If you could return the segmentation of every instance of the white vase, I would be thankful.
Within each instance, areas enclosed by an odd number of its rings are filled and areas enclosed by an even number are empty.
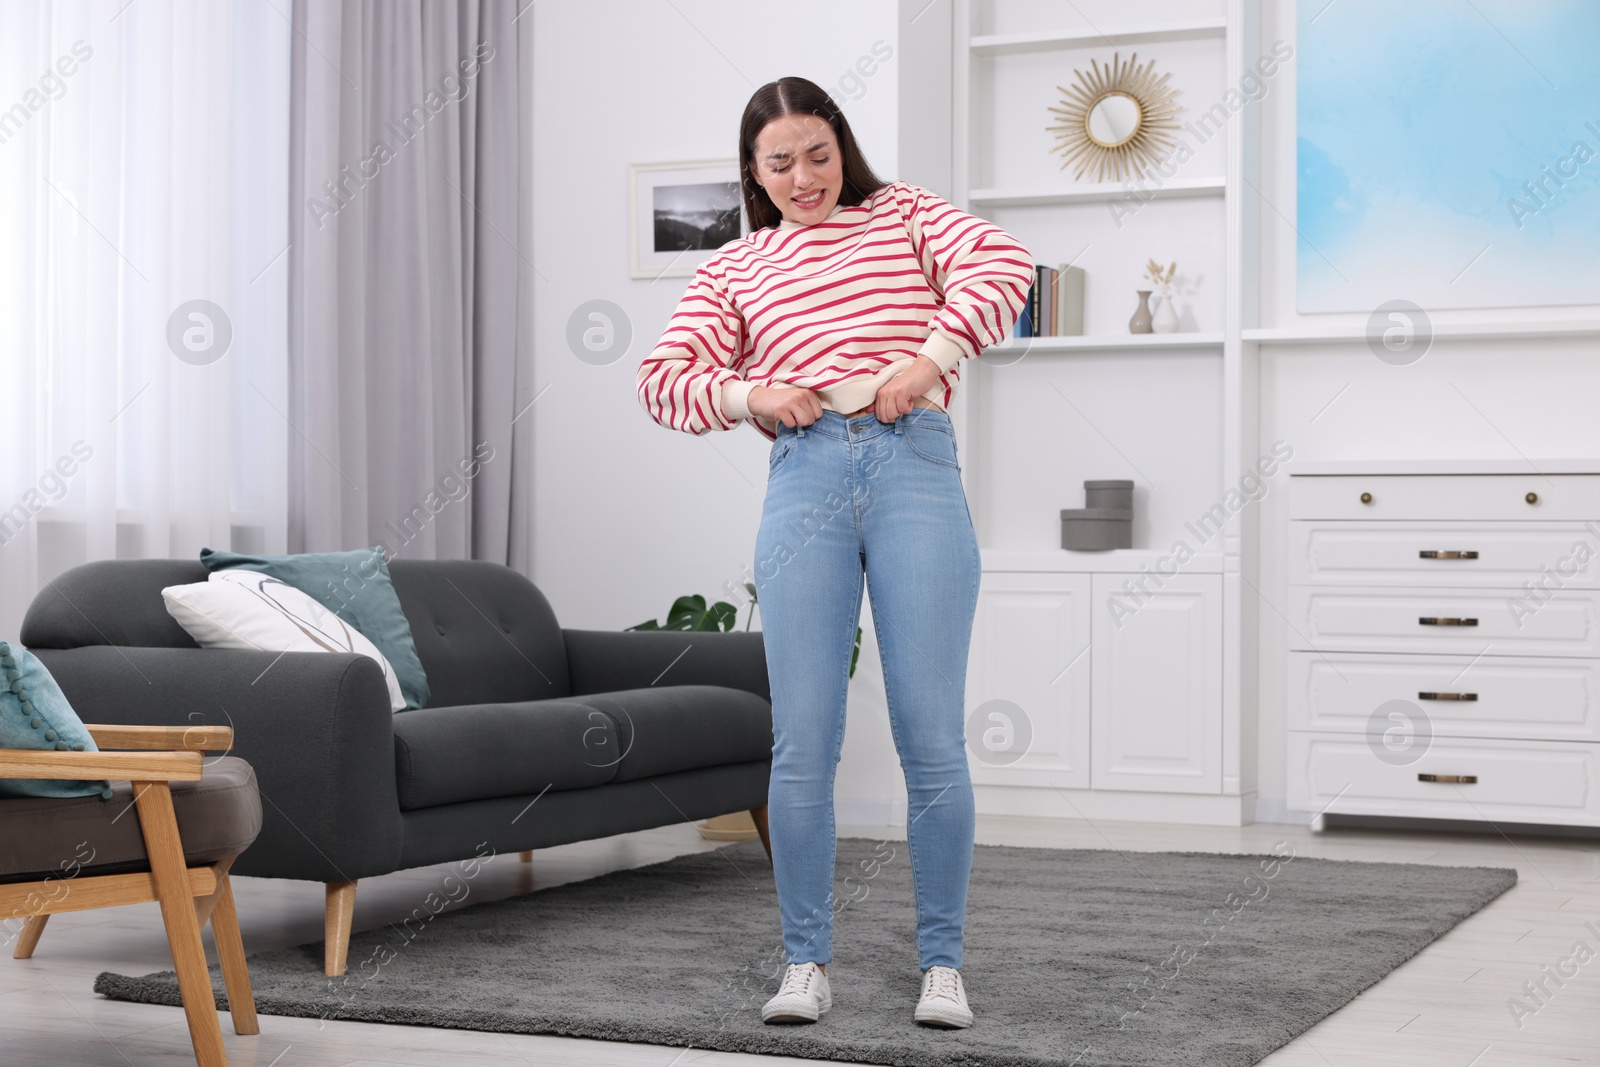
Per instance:
[[[1164,291],[1161,295],[1159,305],[1152,318],[1152,330],[1156,333],[1172,333],[1177,331],[1179,327],[1179,321],[1175,308],[1174,300],[1169,291]]]

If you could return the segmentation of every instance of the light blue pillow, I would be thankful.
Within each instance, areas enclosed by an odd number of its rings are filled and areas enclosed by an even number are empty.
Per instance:
[[[0,749],[98,751],[97,746],[52,676],[36,656],[15,645],[0,640]],[[64,798],[100,795],[108,800],[111,794],[110,782],[39,779],[0,779],[0,797],[35,797]]]
[[[388,660],[409,710],[424,707],[430,698],[428,683],[407,621],[391,582],[382,546],[341,552],[276,555],[251,555],[202,548],[199,559],[211,571],[239,568],[263,572],[313,597],[372,642]]]

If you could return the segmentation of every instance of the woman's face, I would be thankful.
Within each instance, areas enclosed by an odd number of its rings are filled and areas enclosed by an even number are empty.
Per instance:
[[[789,115],[775,119],[764,127],[756,138],[753,162],[754,178],[765,190],[784,218],[802,224],[820,222],[830,214],[838,202],[843,182],[837,142],[832,127],[826,120],[814,115]]]

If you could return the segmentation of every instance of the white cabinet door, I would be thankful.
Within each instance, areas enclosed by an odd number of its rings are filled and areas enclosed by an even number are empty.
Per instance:
[[[1090,622],[1089,617],[1090,576],[1084,574],[987,572],[982,576],[968,675],[967,734],[972,781],[980,784],[1075,788],[1089,787]]]
[[[1222,596],[1221,575],[1178,575],[1167,579],[1152,595],[1135,598],[1122,589],[1130,575],[1096,573],[1093,577],[1092,633],[1093,643],[1092,788],[1201,793],[1221,793],[1222,705]]]

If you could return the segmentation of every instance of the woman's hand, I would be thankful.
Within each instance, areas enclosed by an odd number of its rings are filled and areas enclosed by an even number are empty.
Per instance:
[[[880,422],[892,422],[897,418],[910,412],[915,398],[924,394],[942,379],[943,374],[938,364],[930,357],[921,354],[909,367],[893,376],[876,394],[876,415]]]
[[[814,391],[800,387],[782,386],[774,388],[756,386],[750,391],[746,403],[752,414],[781,422],[788,427],[809,426],[820,418],[823,411],[821,401]]]

